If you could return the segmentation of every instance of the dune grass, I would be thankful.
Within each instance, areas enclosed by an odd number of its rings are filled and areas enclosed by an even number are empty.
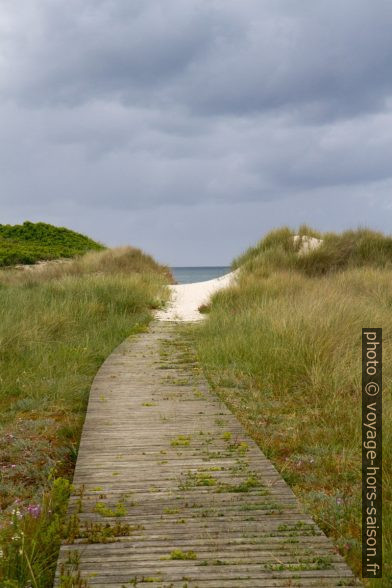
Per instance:
[[[22,268],[10,266],[2,270],[0,284],[12,284],[32,282],[36,283],[71,276],[77,277],[84,276],[111,275],[150,274],[162,276],[167,283],[172,283],[174,280],[168,267],[157,263],[152,257],[139,249],[128,246],[111,249],[106,249],[99,252],[90,252],[72,259],[61,259],[48,262],[44,264],[27,265]]]
[[[54,568],[63,531],[64,515],[91,383],[99,366],[117,344],[130,335],[144,330],[151,318],[151,309],[160,307],[167,296],[165,285],[169,279],[169,271],[138,250],[127,248],[93,253],[66,264],[51,264],[36,270],[0,271],[0,367],[1,381],[0,404],[0,458],[1,470],[0,493],[0,586],[30,586],[42,588],[52,586]]]
[[[317,276],[335,272],[339,270],[360,267],[392,268],[392,237],[387,237],[381,233],[364,228],[346,231],[340,234],[332,233],[322,234],[303,224],[298,231],[285,227],[272,231],[254,247],[252,247],[233,261],[233,270],[242,267],[247,271],[259,273],[265,270],[268,272],[271,268],[280,269],[295,269],[310,276]],[[296,235],[314,237],[322,240],[321,246],[306,255],[297,255],[301,242],[295,243],[293,237]]]
[[[104,246],[81,234],[63,227],[57,227],[43,222],[35,223],[27,221],[20,225],[0,225],[0,266],[6,266],[16,264],[32,264],[40,260],[50,260],[60,258],[71,258],[91,250],[103,250]]]
[[[355,572],[360,575],[361,557],[361,329],[366,326],[383,328],[384,363],[383,448],[383,490],[384,580],[369,581],[370,586],[392,586],[392,436],[391,363],[388,359],[392,352],[392,256],[389,252],[391,239],[365,230],[348,232],[342,235],[321,235],[326,246],[303,257],[297,255],[292,238],[294,232],[288,228],[268,234],[265,240],[236,260],[235,267],[241,268],[238,284],[213,296],[208,319],[196,329],[198,354],[211,383],[240,419],[300,498],[322,529],[330,536]]]

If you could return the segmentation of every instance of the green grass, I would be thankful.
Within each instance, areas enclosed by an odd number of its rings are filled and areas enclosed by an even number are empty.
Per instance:
[[[361,330],[363,326],[382,327],[384,336],[383,487],[384,582],[375,580],[367,583],[372,586],[389,586],[392,582],[392,411],[391,388],[392,364],[388,359],[392,353],[392,239],[366,230],[351,231],[338,235],[320,235],[324,242],[320,249],[305,256],[298,256],[292,241],[294,231],[283,229],[269,234],[263,241],[235,261],[234,266],[241,268],[238,284],[216,294],[210,306],[208,319],[195,330],[199,357],[212,385],[240,419],[300,498],[319,525],[332,538],[355,572],[360,576],[361,564]],[[319,235],[305,227],[302,234]]]
[[[70,492],[70,482],[63,478],[58,478],[52,481],[51,487],[44,494],[40,503],[39,511],[24,512],[21,505],[15,506],[13,514],[1,530],[1,568],[0,585],[5,588],[18,588],[26,586],[37,588],[43,586],[53,586],[53,572],[65,526],[64,524]]]
[[[174,549],[170,554],[170,559],[173,560],[193,560],[197,559],[197,554],[193,551],[191,551],[185,552],[180,549]]]
[[[109,507],[105,503],[101,502],[97,502],[94,507],[94,511],[104,517],[119,517],[126,516],[127,512],[126,507],[122,501],[119,501],[113,508]]]
[[[45,223],[32,223],[27,221],[20,225],[0,225],[0,266],[5,266],[17,264],[32,264],[40,260],[51,260],[61,258],[71,258],[91,250],[103,250],[104,246],[81,234],[62,227],[58,227]]]
[[[189,446],[191,441],[191,440],[190,436],[179,435],[178,437],[172,440],[171,441],[170,445],[174,447],[177,446]]]
[[[54,567],[62,531],[61,512],[56,523],[53,518],[56,508],[43,508],[53,494],[53,479],[71,480],[91,383],[99,366],[117,345],[128,336],[144,330],[151,319],[151,309],[161,306],[166,297],[167,270],[137,250],[125,249],[91,253],[67,264],[46,266],[38,271],[4,270],[0,272],[0,368],[1,380],[0,403],[0,461],[1,465],[0,496],[0,544],[4,557],[0,557],[0,585],[45,587],[52,585]],[[62,513],[64,500],[60,497],[53,499]],[[45,538],[49,528],[52,538],[49,546]],[[10,543],[10,534],[18,537]]]

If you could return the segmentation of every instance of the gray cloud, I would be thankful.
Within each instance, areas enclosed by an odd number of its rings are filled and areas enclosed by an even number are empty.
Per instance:
[[[371,220],[375,227],[388,229],[390,217],[392,94],[392,4],[387,0],[379,0],[376,6],[367,0],[319,3],[308,0],[148,0],[70,0],[66,4],[58,0],[5,0],[0,7],[0,122],[1,222],[15,222],[29,218],[67,224],[109,243],[132,241],[176,263],[180,242],[188,241],[180,256],[198,259],[197,263],[218,263],[225,251],[237,252],[272,226],[312,220],[326,230]],[[330,202],[340,203],[339,211],[331,210]],[[360,202],[361,213],[352,214]],[[197,236],[203,234],[203,247]]]

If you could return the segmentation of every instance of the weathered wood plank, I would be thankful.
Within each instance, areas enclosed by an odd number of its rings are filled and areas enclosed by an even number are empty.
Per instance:
[[[61,585],[61,574],[71,577],[78,571],[93,587],[147,586],[201,588],[308,586],[360,585],[331,543],[303,510],[293,493],[226,406],[211,393],[196,363],[181,360],[181,341],[177,341],[173,324],[155,322],[148,332],[126,341],[103,364],[93,383],[74,478],[74,491],[69,504],[69,515],[74,517],[74,530],[69,543],[61,547],[55,585]]]

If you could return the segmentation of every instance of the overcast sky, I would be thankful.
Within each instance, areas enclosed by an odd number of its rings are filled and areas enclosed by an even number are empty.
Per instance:
[[[0,0],[0,224],[43,220],[83,232],[109,245],[133,244],[146,250],[170,265],[224,265],[270,229],[285,224],[295,227],[304,222],[326,231],[364,225],[391,233],[392,201],[392,1],[383,0]]]

